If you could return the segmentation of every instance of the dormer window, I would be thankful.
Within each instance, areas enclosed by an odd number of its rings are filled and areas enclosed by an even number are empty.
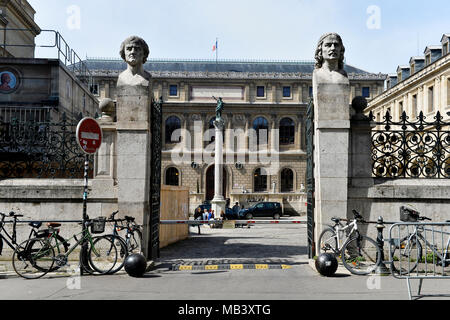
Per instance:
[[[425,59],[426,61],[426,65],[430,65],[431,63],[431,54],[427,54]]]
[[[448,52],[449,47],[449,43],[447,42],[443,44],[443,55],[447,55],[449,51]]]
[[[415,72],[415,64],[413,64],[415,63],[411,64],[411,74],[414,74]]]
[[[403,81],[402,80],[402,73],[400,70],[397,75],[398,81],[399,82]]]

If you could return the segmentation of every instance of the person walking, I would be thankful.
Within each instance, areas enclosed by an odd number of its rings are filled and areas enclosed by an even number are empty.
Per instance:
[[[202,220],[202,217],[203,215],[200,207],[198,207],[194,214],[194,220]],[[200,234],[201,233],[200,228],[200,223],[196,226],[198,226],[198,234]]]
[[[239,213],[240,207],[238,202],[236,202],[234,206],[232,208],[233,217],[236,219],[239,219]]]

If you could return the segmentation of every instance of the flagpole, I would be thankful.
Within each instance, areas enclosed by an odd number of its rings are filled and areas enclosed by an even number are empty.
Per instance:
[[[216,38],[216,73],[218,70],[218,38]]]

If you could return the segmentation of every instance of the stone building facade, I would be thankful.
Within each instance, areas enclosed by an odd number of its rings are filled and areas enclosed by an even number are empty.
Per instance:
[[[190,211],[203,202],[212,199],[214,195],[214,169],[212,152],[204,152],[213,146],[213,140],[208,133],[215,115],[216,102],[212,97],[222,97],[225,104],[224,117],[226,121],[224,136],[224,195],[231,203],[238,202],[246,207],[258,201],[279,201],[285,213],[299,214],[306,211],[305,177],[306,161],[305,128],[306,109],[312,95],[312,73],[315,62],[204,61],[166,60],[149,59],[144,68],[152,75],[154,97],[163,97],[162,184],[186,186],[190,188]],[[116,99],[116,84],[118,75],[126,67],[124,61],[109,59],[87,59],[85,62],[94,77],[95,91],[99,99],[107,98]],[[347,64],[346,69],[351,80],[352,98],[363,94],[369,99],[382,93],[385,75],[368,73]],[[255,145],[267,147],[268,152],[266,158],[255,151]],[[180,139],[171,135],[176,129],[180,129]],[[265,159],[273,160],[271,166],[264,164]],[[266,172],[267,166],[274,170]],[[266,134],[267,142],[263,138]]]
[[[402,65],[397,68],[397,73],[389,75],[386,84],[386,90],[381,94],[370,101],[366,110],[366,113],[372,112],[377,121],[382,121],[387,111],[392,115],[394,122],[399,120],[404,110],[411,121],[415,119],[419,116],[421,111],[428,121],[432,121],[438,110],[445,119],[450,118],[447,114],[450,110],[450,63],[449,46],[450,34],[443,34],[440,45],[427,46],[424,51],[424,56],[411,57],[408,65]]]
[[[35,11],[27,0],[0,0],[0,57],[34,58],[35,48],[35,37],[41,33],[41,30],[34,20]]]

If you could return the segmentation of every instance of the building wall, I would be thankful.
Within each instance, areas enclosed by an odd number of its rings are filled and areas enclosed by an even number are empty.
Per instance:
[[[39,27],[34,21],[34,16],[35,12],[31,5],[25,0],[0,0],[0,46],[3,45],[0,51],[1,57],[6,57],[10,56],[20,58],[33,58],[35,51],[34,45],[35,43],[35,37],[40,34],[41,31]],[[25,30],[4,30],[6,29],[27,29]],[[9,46],[4,46],[5,43]]]

